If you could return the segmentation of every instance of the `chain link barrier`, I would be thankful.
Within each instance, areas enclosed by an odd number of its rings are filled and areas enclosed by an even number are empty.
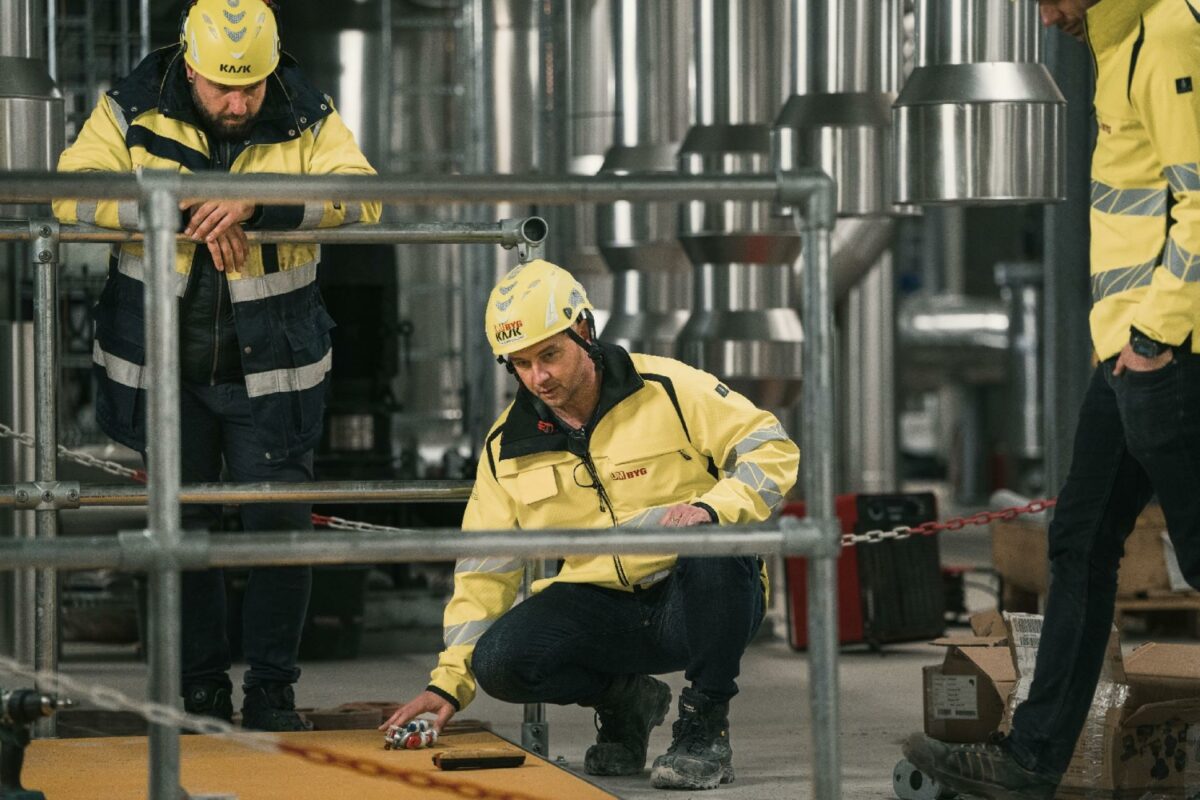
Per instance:
[[[41,691],[74,699],[85,699],[99,709],[134,713],[152,724],[165,725],[222,738],[243,747],[265,753],[278,753],[301,759],[316,765],[344,769],[368,777],[392,780],[417,789],[444,792],[478,800],[541,800],[533,796],[518,792],[497,791],[472,783],[455,780],[425,771],[410,770],[371,759],[344,755],[326,748],[287,741],[270,733],[245,731],[223,721],[204,716],[191,715],[171,706],[150,702],[139,702],[117,690],[100,684],[88,684],[58,672],[29,668],[15,660],[0,655],[0,674],[7,674],[32,683]]]
[[[1039,499],[1031,502],[1024,506],[1013,507],[994,511],[982,511],[969,516],[953,518],[945,521],[930,521],[914,526],[901,526],[888,530],[878,529],[856,534],[852,533],[841,534],[842,547],[849,547],[861,544],[870,544],[893,540],[901,540],[916,536],[928,536],[945,531],[957,531],[967,527],[985,525],[997,520],[1012,520],[1021,515],[1042,513],[1056,505],[1057,499]]]
[[[841,547],[846,547],[907,539],[913,536],[927,536],[946,531],[957,531],[967,527],[985,525],[997,520],[1011,520],[1021,515],[1041,513],[1056,506],[1056,499],[1039,499],[1022,506],[993,511],[982,511],[972,515],[941,521],[930,521],[914,526],[901,526],[891,529],[876,529],[861,533],[846,533],[841,536]],[[140,483],[146,483],[145,470],[132,469],[113,461],[108,461],[59,445],[58,452],[64,458],[86,466],[97,468],[116,476],[125,477]],[[408,533],[406,529],[379,524],[350,520],[341,517],[314,513],[311,517],[314,525],[331,529],[389,533]],[[35,447],[33,434],[21,433],[0,422],[0,439],[13,439],[30,448]]]

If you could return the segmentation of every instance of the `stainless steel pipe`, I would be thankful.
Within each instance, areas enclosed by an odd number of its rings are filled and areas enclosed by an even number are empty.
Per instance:
[[[281,483],[209,483],[181,485],[177,497],[179,504],[211,504],[234,505],[245,503],[381,503],[448,502],[468,499],[473,485],[471,481],[360,481]],[[67,494],[74,492],[74,497],[59,500],[56,504],[59,508],[98,507],[134,507],[147,505],[149,494],[145,485],[81,485],[71,484]],[[41,496],[28,489],[32,484],[0,485],[0,508],[34,508],[40,505]]]
[[[495,244],[508,248],[519,245],[538,246],[546,239],[549,227],[542,217],[531,217],[501,220],[495,223],[450,222],[432,222],[397,224],[356,224],[322,230],[246,230],[246,238],[251,243],[306,243],[316,241],[332,244]],[[88,225],[62,225],[59,232],[59,240],[70,242],[107,242],[116,243],[145,241],[145,235],[139,231],[107,229]],[[0,220],[0,241],[20,241],[30,239],[28,223]],[[179,241],[191,241],[179,235]]]

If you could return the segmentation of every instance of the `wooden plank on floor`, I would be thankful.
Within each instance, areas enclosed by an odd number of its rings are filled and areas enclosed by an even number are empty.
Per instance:
[[[460,797],[449,791],[414,786],[385,777],[365,775],[339,767],[317,764],[297,757],[251,749],[224,738],[185,735],[182,739],[182,782],[190,794],[236,795],[241,800],[326,800],[340,796],[357,800],[410,800]],[[278,734],[284,742],[302,746],[316,746],[349,757],[428,774],[441,780],[469,783],[498,794],[511,793],[540,800],[610,800],[614,796],[560,768],[527,753],[526,764],[517,768],[444,772],[432,765],[431,756],[437,750],[496,748],[520,749],[491,732],[448,734],[433,748],[409,751],[384,751],[382,733],[361,730]],[[48,800],[107,800],[147,797],[147,738],[138,737],[34,741],[27,751],[23,785],[44,792]]]

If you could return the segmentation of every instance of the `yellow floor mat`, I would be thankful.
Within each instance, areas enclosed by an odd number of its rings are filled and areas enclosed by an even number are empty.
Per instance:
[[[486,747],[520,749],[490,732],[448,734],[432,748],[409,751],[384,751],[382,733],[361,730],[277,734],[287,745],[314,746],[363,763],[369,762],[419,773],[415,783],[430,781],[470,784],[485,791],[477,795],[469,789],[460,794],[430,785],[415,785],[384,776],[370,776],[341,767],[314,763],[299,757],[250,749],[225,739],[202,736],[186,736],[181,739],[182,783],[190,794],[234,795],[242,800],[327,800],[334,797],[355,800],[429,800],[467,796],[484,798],[509,796],[540,800],[604,800],[615,797],[572,774],[527,753],[524,765],[516,768],[442,772],[431,763],[433,752]],[[147,740],[143,737],[37,740],[28,748],[23,777],[23,785],[44,792],[48,800],[110,800],[147,797]]]

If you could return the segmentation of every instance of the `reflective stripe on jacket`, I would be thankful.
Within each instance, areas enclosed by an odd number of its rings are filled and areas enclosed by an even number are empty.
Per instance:
[[[226,272],[250,408],[268,459],[308,451],[320,437],[327,380],[331,366],[330,331],[335,325],[325,309],[316,284],[320,247],[311,243],[250,246],[243,270]],[[124,172],[155,169],[192,173],[212,168],[210,141],[195,111],[178,45],[155,51],[101,99],[76,140],[60,157],[59,170]],[[246,139],[232,144],[228,171],[234,173],[330,174],[374,174],[328,97],[312,88],[291,58],[284,55],[278,69],[269,77],[262,109]],[[140,242],[113,246],[108,278],[95,311],[94,373],[98,384],[96,411],[99,424],[112,439],[138,450],[145,450],[145,341],[143,299],[144,251]],[[336,203],[312,199],[301,205],[262,206],[245,226],[272,229],[329,227],[357,221],[378,222],[379,203]],[[82,222],[113,228],[139,228],[138,209],[135,202],[58,200],[53,211],[62,222]],[[176,250],[174,281],[177,295],[183,296],[196,255],[196,244],[180,243]]]
[[[1091,282],[1093,306],[1090,318],[1094,346],[1101,361],[1115,355],[1128,343],[1131,326],[1159,341],[1178,346],[1192,335],[1192,352],[1200,351],[1200,265],[1200,0],[1108,0],[1087,11],[1087,30],[1097,69],[1095,104],[1098,132],[1092,167],[1091,210]]]
[[[709,509],[720,524],[761,522],[774,516],[797,479],[800,451],[776,419],[711,375],[671,359],[631,353],[602,341],[605,363],[598,413],[587,449],[613,512],[601,508],[600,497],[580,457],[567,451],[567,434],[538,410],[531,395],[523,388],[489,434],[462,526],[466,530],[612,527],[614,517],[622,527],[657,526],[666,507],[689,502]],[[465,708],[477,689],[469,666],[475,643],[493,622],[510,608],[521,584],[523,563],[517,558],[465,558],[456,564],[453,596],[444,613],[445,648],[429,684]],[[557,577],[533,583],[534,593],[555,582],[588,583],[621,591],[649,585],[669,575],[676,556],[612,556],[566,558]]]

